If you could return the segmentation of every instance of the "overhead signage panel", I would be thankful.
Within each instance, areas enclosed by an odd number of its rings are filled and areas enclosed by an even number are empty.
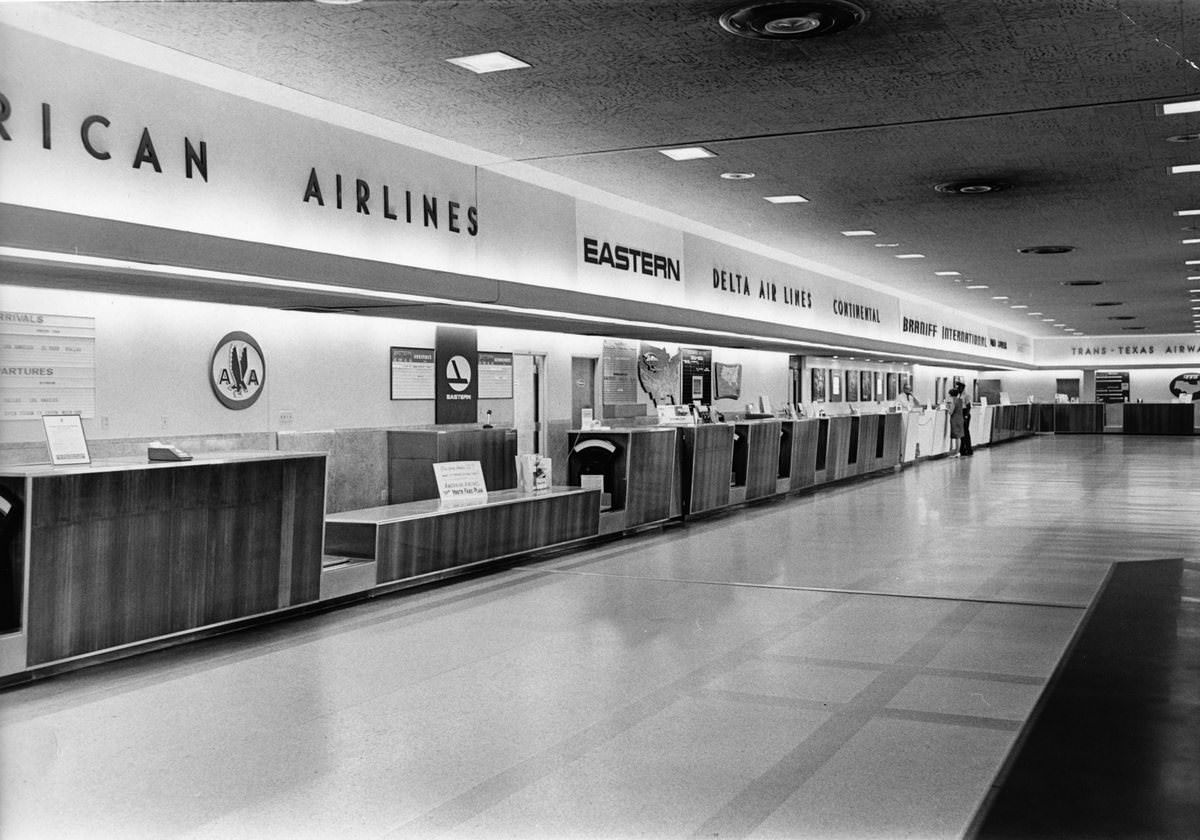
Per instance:
[[[683,234],[678,230],[579,200],[576,205],[579,289],[592,294],[678,306],[686,305],[683,278]]]
[[[1200,364],[1200,336],[1193,334],[1179,334],[1164,336],[1148,336],[1141,338],[1113,336],[1037,339],[1035,343],[1037,365],[1045,367],[1082,368],[1140,367],[1189,366]]]

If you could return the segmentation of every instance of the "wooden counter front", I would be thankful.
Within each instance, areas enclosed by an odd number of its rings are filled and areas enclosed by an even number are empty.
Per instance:
[[[517,431],[510,428],[493,428],[435,429],[390,429],[387,433],[388,465],[388,500],[390,504],[437,498],[438,493],[433,464],[456,461],[480,461],[486,486],[489,491],[516,488]]]
[[[329,554],[376,561],[376,583],[381,584],[409,579],[541,549],[597,535],[599,527],[600,490],[557,487],[545,492],[531,493],[509,490],[488,493],[487,502],[447,506],[434,499],[332,514],[326,519],[326,550]]]
[[[233,453],[185,462],[146,462],[139,459],[115,459],[78,467],[3,468],[0,473],[23,482],[31,525],[24,541],[29,585],[23,622],[27,639],[26,665],[30,667],[316,600],[319,590],[324,499],[325,455],[303,453]]]
[[[692,515],[727,507],[731,502],[730,488],[733,455],[734,425],[725,423],[718,423],[679,428],[681,454],[682,496],[683,514]]]
[[[1191,403],[1125,403],[1122,430],[1124,434],[1153,435],[1195,435],[1195,409]]]
[[[750,501],[778,494],[779,458],[781,431],[781,421],[776,419],[756,419],[736,423],[733,470],[735,486],[734,491],[741,490],[735,497],[735,501]]]
[[[1053,405],[1054,425],[1054,433],[1059,434],[1081,433],[1086,434],[1103,432],[1105,423],[1105,404],[1089,403],[1070,403],[1064,404],[1058,403]]]
[[[575,430],[569,432],[568,484],[578,480],[579,460],[590,442],[600,442],[613,447],[610,473],[606,478],[605,492],[611,494],[611,509],[605,511],[601,518],[601,533],[612,533],[668,520],[682,514],[681,486],[678,452],[677,429],[673,427],[641,427],[626,429]]]

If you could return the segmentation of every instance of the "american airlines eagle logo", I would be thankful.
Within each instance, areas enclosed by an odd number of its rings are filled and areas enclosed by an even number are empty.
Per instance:
[[[213,353],[210,368],[210,383],[218,400],[227,407],[235,410],[246,408],[253,404],[261,393],[265,382],[265,361],[260,347],[249,334],[239,331],[229,333],[219,341]]]

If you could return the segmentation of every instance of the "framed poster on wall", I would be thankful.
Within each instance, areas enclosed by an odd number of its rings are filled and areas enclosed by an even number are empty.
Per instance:
[[[845,398],[847,402],[854,402],[859,400],[859,371],[845,371]]]
[[[867,401],[873,399],[873,373],[869,371],[862,371],[860,377],[860,400]]]
[[[811,371],[811,397],[812,401],[822,401],[827,399],[826,390],[826,369],[814,368]]]
[[[829,387],[830,385],[829,398],[830,402],[841,402],[841,372],[836,370],[829,371]]]
[[[886,374],[886,400],[895,400],[898,396],[899,392],[898,387],[898,374],[894,372],[890,372]]]

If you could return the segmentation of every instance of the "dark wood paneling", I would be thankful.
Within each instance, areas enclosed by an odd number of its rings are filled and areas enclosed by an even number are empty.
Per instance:
[[[816,459],[817,437],[820,421],[816,419],[793,420],[792,459],[790,490],[797,490],[812,486],[814,482]]]
[[[685,512],[694,514],[730,505],[730,481],[733,447],[733,426],[726,424],[704,424],[695,427],[681,429],[679,434],[681,439],[683,487]]]
[[[858,453],[857,451],[856,467],[851,474],[865,474],[875,470],[879,459],[876,454],[878,427],[880,415],[865,414],[857,417],[859,428],[857,442]]]
[[[285,505],[290,498],[292,506],[290,527],[292,556],[289,604],[296,605],[317,600],[320,593],[321,563],[295,562],[296,558],[322,557],[323,549],[323,524],[325,509],[324,477],[325,465],[322,458],[284,461],[285,476],[291,476],[293,491],[284,495]]]
[[[831,481],[843,478],[850,474],[848,461],[851,418],[846,416],[828,418],[829,424],[829,434],[827,443],[825,481]]]
[[[1076,404],[1057,404],[1053,405],[1054,413],[1054,433],[1102,433],[1104,428],[1105,408],[1104,404],[1080,403]]]
[[[501,428],[479,429],[426,430],[420,429],[389,430],[387,434],[388,448],[388,496],[390,505],[438,497],[432,464],[456,461],[479,461],[488,491],[516,488],[515,457],[517,453],[517,434],[515,430]]]
[[[877,467],[884,469],[890,469],[901,463],[903,446],[903,421],[900,413],[889,413],[883,417],[881,421],[884,425],[884,453]]]
[[[35,665],[278,608],[281,550],[288,545],[294,592],[305,595],[319,585],[324,488],[324,456],[306,459],[245,461],[217,464],[41,476],[33,478],[28,665]],[[291,517],[291,540],[284,539],[281,530],[285,507],[304,514]]]
[[[1129,403],[1124,406],[1123,433],[1128,434],[1157,435],[1194,435],[1194,409],[1191,404],[1165,403],[1159,404]]]
[[[659,431],[631,432],[628,450],[626,497],[626,527],[634,527],[644,524],[668,519],[672,512],[672,495],[678,488],[675,478],[676,439],[674,431]]]
[[[778,466],[780,435],[780,420],[764,420],[740,425],[738,429],[744,429],[747,436],[746,500],[751,500],[773,495],[778,492]]]
[[[472,563],[533,551],[561,543],[596,535],[598,531],[600,495],[599,490],[560,496],[544,497],[532,496],[518,501],[381,523],[371,528],[378,528],[377,582],[381,584],[403,580],[424,574],[449,570]]]
[[[1019,404],[998,405],[992,409],[992,418],[991,443],[999,442],[1031,434],[1034,430],[1034,424],[1041,421],[1042,407],[1025,403]]]

